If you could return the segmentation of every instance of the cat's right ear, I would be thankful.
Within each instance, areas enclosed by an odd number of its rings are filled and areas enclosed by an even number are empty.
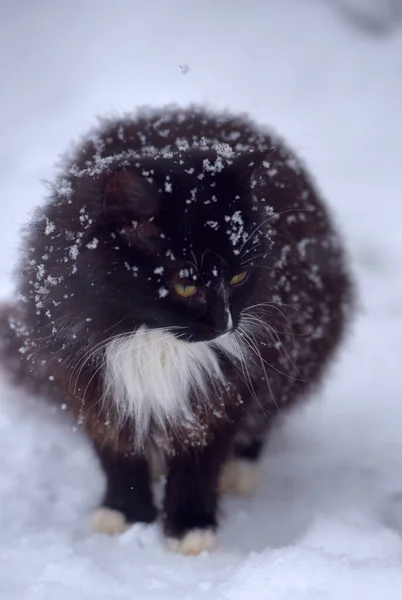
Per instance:
[[[127,168],[121,168],[110,175],[106,185],[103,201],[103,208],[104,212],[122,211],[131,213],[137,220],[146,219],[155,216],[159,207],[159,195],[156,189],[147,181],[137,173]]]
[[[110,175],[105,190],[103,201],[103,212],[114,217],[115,221],[121,226],[119,233],[124,236],[129,244],[140,247],[148,252],[156,252],[161,238],[159,229],[154,220],[160,205],[159,193],[153,186],[136,172],[126,168],[121,168]]]

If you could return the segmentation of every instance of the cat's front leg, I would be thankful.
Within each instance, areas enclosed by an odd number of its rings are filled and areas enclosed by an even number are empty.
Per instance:
[[[157,513],[152,497],[149,466],[145,457],[140,455],[119,452],[106,446],[102,447],[94,446],[99,457],[106,479],[107,487],[103,501],[99,507],[93,511],[92,520],[93,529],[97,532],[112,535],[122,533],[133,523],[138,522],[151,523],[156,519]]]
[[[225,435],[221,435],[220,439],[203,448],[192,448],[185,453],[172,458],[168,465],[168,477],[165,491],[164,512],[164,529],[168,545],[173,551],[186,555],[196,555],[204,551],[210,551],[214,549],[216,542],[219,476],[224,462],[227,457],[230,441]]]
[[[230,458],[225,464],[222,470],[220,480],[220,494],[226,494],[231,493],[243,495],[255,492],[258,488],[260,483],[259,462],[273,420],[273,416],[267,416],[263,409],[265,398],[263,394],[259,393],[259,403],[252,398],[248,398],[246,414],[239,424],[235,433],[233,446]],[[254,388],[258,390],[257,384]]]
[[[230,494],[248,495],[254,492],[258,489],[260,483],[259,464],[259,460],[263,447],[262,441],[256,439],[251,440],[246,443],[239,443],[234,445],[232,456],[229,459],[224,465],[220,476],[219,489],[221,495]]]

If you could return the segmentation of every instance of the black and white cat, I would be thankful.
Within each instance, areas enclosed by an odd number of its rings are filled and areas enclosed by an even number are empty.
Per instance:
[[[151,471],[155,456],[162,459],[167,477],[163,510],[164,531],[173,550],[193,554],[214,547],[219,491],[248,491],[256,482],[255,466],[273,418],[301,398],[318,382],[340,341],[352,307],[352,289],[342,246],[326,209],[303,165],[279,138],[242,115],[211,112],[200,107],[147,109],[120,119],[103,120],[63,162],[46,202],[38,208],[25,233],[23,251],[17,270],[18,301],[3,309],[0,321],[1,359],[15,379],[62,405],[67,405],[92,440],[107,478],[107,490],[102,505],[93,514],[95,530],[116,534],[135,521],[152,522],[157,516],[151,489]]]

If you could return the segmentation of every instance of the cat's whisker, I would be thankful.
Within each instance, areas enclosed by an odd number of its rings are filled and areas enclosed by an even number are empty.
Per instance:
[[[249,248],[240,256],[242,264],[246,262],[257,258],[258,257],[262,256],[266,253],[261,253],[256,256],[250,257],[248,257],[250,258],[245,260],[245,257],[251,253],[252,252],[256,252],[260,248],[262,244],[261,242],[258,242]]]
[[[241,255],[244,249],[254,237],[261,229],[264,225],[272,219],[272,214],[270,217],[266,219],[261,223],[254,229],[246,240],[241,246],[239,249],[239,254]]]
[[[277,341],[282,344],[282,341],[278,333],[289,336],[293,338],[295,334],[291,331],[281,331],[274,327],[264,319],[257,315],[244,312],[242,315],[242,320],[255,323],[257,331],[261,330],[265,330],[269,333],[275,335]]]
[[[253,246],[252,247],[247,249],[242,255],[242,257],[244,257],[251,252],[256,250],[261,247],[262,243],[261,241],[256,242],[258,243],[253,244]]]
[[[273,219],[277,220],[284,215],[288,213],[311,212],[313,209],[288,209],[283,211],[278,212],[274,212],[265,219],[254,229],[246,240],[242,245],[239,250],[241,254],[243,250],[247,245],[264,225]]]
[[[267,323],[257,317],[251,315],[247,315],[241,319],[246,321],[251,318],[251,322],[256,325],[256,331],[259,332],[265,329],[271,338],[275,342],[273,343],[279,344],[278,350],[287,361],[297,374],[300,381],[305,382],[301,374],[294,361],[286,349],[286,346],[282,342],[278,334],[277,330]],[[286,376],[290,378],[290,374]],[[268,366],[272,367],[267,363]]]
[[[198,261],[196,256],[193,250],[191,248],[190,250],[190,254],[192,255],[194,262],[192,265],[195,270],[198,271],[200,270],[199,267]]]
[[[237,338],[238,332],[234,333],[234,341],[238,349],[240,366],[243,374],[244,380],[252,398],[254,398],[255,401],[261,409],[265,417],[268,413],[269,414],[267,409],[262,405],[254,388],[247,364],[247,362],[240,344]],[[243,340],[240,335],[241,342],[243,342]]]
[[[269,253],[268,251],[261,254],[257,254],[255,257],[254,255],[244,260],[242,256],[241,260],[241,264],[242,266],[246,266],[253,262],[253,266],[257,266],[255,267],[261,266],[258,264],[254,262],[257,260],[266,257]],[[272,270],[272,267],[268,267],[266,268],[271,268]],[[251,253],[252,249],[250,249]]]
[[[276,367],[269,363],[265,360],[263,358],[258,347],[258,345],[254,340],[252,343],[254,353],[258,356],[259,360],[266,365],[271,369],[275,371],[279,374],[285,377],[294,381],[298,381],[301,382],[303,381],[299,378],[293,377],[292,376],[288,374],[283,372]],[[245,332],[240,325],[239,330],[244,334],[249,342],[250,338],[249,333]],[[265,374],[266,372],[264,368]]]
[[[275,397],[264,365],[265,361],[262,359],[261,355],[255,345],[252,341],[248,333],[240,325],[239,330],[240,334],[243,338],[245,342],[257,357],[260,361],[262,369],[264,373],[264,377],[269,391],[270,397],[274,405],[279,413],[280,409]]]
[[[289,326],[289,329],[292,330],[292,328],[289,322],[289,318],[283,313],[279,307],[288,308],[299,314],[301,316],[312,321],[313,323],[317,324],[316,320],[310,315],[306,311],[302,311],[292,305],[281,302],[269,301],[267,302],[263,302],[247,307],[245,311],[253,310],[251,309],[264,307],[265,308],[270,308],[280,313]]]
[[[276,329],[274,330],[274,328],[267,322],[260,317],[256,315],[248,314],[243,314],[242,317],[242,321],[244,320],[246,322],[252,323],[257,326],[256,327],[256,331],[260,330],[273,331],[273,330],[277,333]],[[279,335],[278,338],[279,340]]]

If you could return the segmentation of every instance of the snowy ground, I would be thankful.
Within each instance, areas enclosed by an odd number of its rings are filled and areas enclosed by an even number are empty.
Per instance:
[[[15,257],[18,227],[43,194],[40,179],[51,175],[54,159],[76,135],[93,122],[94,113],[127,110],[139,103],[195,100],[250,111],[257,118],[275,125],[307,159],[346,233],[361,291],[361,311],[352,335],[322,394],[308,407],[289,418],[272,439],[263,467],[263,486],[254,499],[226,499],[220,549],[213,555],[187,559],[167,553],[157,527],[135,527],[118,540],[91,535],[86,513],[100,496],[103,480],[89,448],[64,420],[2,384],[0,399],[0,600],[109,600],[148,599],[279,600],[402,600],[402,394],[400,359],[402,355],[402,151],[402,32],[392,26],[385,36],[369,37],[367,30],[349,26],[345,14],[337,19],[327,0],[283,0],[274,3],[255,0],[151,1],[86,1],[50,2],[34,0],[28,3],[3,2],[0,9],[1,144],[0,149],[0,293],[10,294],[10,267]]]

